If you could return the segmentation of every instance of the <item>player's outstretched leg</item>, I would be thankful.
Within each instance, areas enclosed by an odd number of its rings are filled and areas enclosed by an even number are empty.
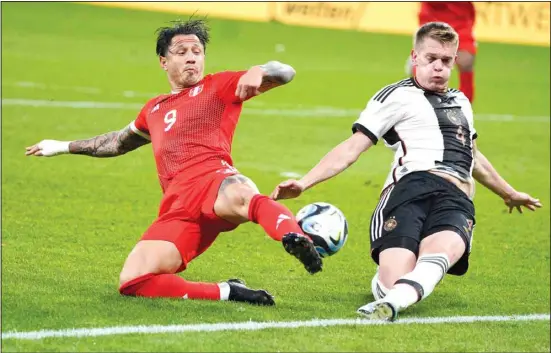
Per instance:
[[[139,242],[127,258],[120,275],[120,283],[119,292],[126,296],[136,296],[152,298],[172,298],[214,300],[227,300],[243,302],[260,305],[274,305],[273,296],[264,290],[254,290],[246,287],[244,281],[233,279],[219,283],[208,283],[187,281],[181,277],[175,274],[182,267],[182,261],[179,252],[174,244],[167,241],[151,240]]]
[[[358,313],[372,319],[380,319],[390,321],[396,320],[398,312],[402,311],[414,304],[428,297],[433,291],[438,283],[443,279],[449,268],[459,260],[465,251],[466,247],[462,238],[455,232],[446,230],[431,235],[423,239],[420,245],[419,256],[414,269],[397,280],[384,298],[368,304],[358,309]]]
[[[271,238],[277,241],[282,241],[285,249],[303,263],[308,272],[313,274],[322,270],[322,259],[315,249],[312,240],[303,233],[293,214],[288,208],[264,195],[260,194],[252,181],[243,175],[234,175],[224,179],[219,189],[218,197],[214,207],[217,216],[236,224],[244,223],[248,221],[259,224]]]
[[[385,297],[363,306],[359,308],[357,312],[368,318],[378,320],[393,321],[397,318],[398,312],[402,311],[414,304],[428,297],[446,273],[449,266],[448,256],[444,253],[435,253],[433,254],[420,256],[414,269],[396,281],[394,285],[388,292]]]
[[[408,246],[407,248],[399,247],[389,247],[380,252],[378,256],[378,267],[371,284],[374,301],[363,306],[358,309],[357,313],[372,320],[394,321],[397,317],[398,311],[394,305],[385,300],[385,298],[389,292],[395,282],[415,268],[416,262],[416,247]],[[406,244],[402,240],[401,244]]]
[[[320,255],[315,249],[314,245],[311,239],[304,234],[291,211],[281,204],[264,195],[256,194],[250,198],[248,213],[249,220],[260,225],[274,240],[282,241],[284,247],[287,252],[297,258],[304,266],[309,273],[314,274],[322,270],[322,261]]]
[[[247,287],[243,281],[236,279],[231,279],[225,282],[217,283],[207,283],[187,281],[180,277],[174,274],[148,274],[134,279],[134,280],[123,283],[119,289],[120,293],[127,296],[137,296],[153,298],[176,298],[191,299],[214,300],[227,300],[267,306],[275,305],[274,298],[271,294],[264,290],[254,290]]]

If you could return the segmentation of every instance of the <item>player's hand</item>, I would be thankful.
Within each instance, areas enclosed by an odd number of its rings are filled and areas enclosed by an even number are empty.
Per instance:
[[[509,213],[513,213],[512,212],[515,207],[520,213],[523,213],[522,207],[526,207],[532,211],[536,211],[536,208],[541,208],[542,206],[541,202],[537,199],[536,199],[525,193],[521,192],[516,192],[516,190],[513,194],[504,199],[505,204],[509,207]]]
[[[304,191],[304,187],[299,181],[292,179],[280,183],[271,194],[270,197],[275,200],[285,199],[289,199],[298,197]]]
[[[238,97],[243,101],[250,98],[262,93],[259,90],[263,80],[264,72],[260,67],[253,67],[240,77],[235,94]]]
[[[69,153],[69,143],[71,143],[67,141],[47,140],[43,140],[38,143],[32,146],[26,147],[26,156],[41,156],[48,157]]]

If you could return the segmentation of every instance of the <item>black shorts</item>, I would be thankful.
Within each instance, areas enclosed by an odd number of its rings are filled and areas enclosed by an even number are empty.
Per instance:
[[[447,271],[451,275],[462,275],[467,272],[469,264],[468,260],[471,250],[472,235],[475,224],[475,211],[473,202],[454,184],[439,176],[424,171],[409,174],[405,176],[395,185],[390,187],[383,193],[371,219],[371,256],[378,265],[380,252],[386,249],[395,247],[408,249],[418,255],[420,241],[426,237],[435,233],[446,230],[454,231],[461,236],[465,243],[467,249],[458,262]]]

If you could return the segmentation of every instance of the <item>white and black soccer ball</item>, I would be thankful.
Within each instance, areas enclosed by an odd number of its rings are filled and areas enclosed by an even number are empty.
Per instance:
[[[304,206],[297,214],[296,219],[303,232],[312,238],[316,249],[321,257],[326,257],[331,256],[338,252],[344,245],[348,236],[348,226],[347,221],[343,213],[336,207],[328,203],[320,202],[317,202]]]

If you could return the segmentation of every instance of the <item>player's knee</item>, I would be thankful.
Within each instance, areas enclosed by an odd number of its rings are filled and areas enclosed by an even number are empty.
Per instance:
[[[140,277],[140,274],[137,272],[132,271],[132,270],[122,268],[124,269],[120,271],[119,278],[119,288],[125,284],[135,279]],[[144,273],[145,274],[141,274],[142,275],[146,274]]]
[[[251,200],[257,193],[257,191],[253,189],[250,185],[246,184],[241,184],[237,191],[238,195],[237,200],[239,201],[235,203],[236,207],[247,207],[248,209],[248,206]]]
[[[429,235],[422,240],[420,245],[419,256],[427,254],[442,253],[446,254],[452,264],[453,264],[459,260],[466,250],[466,245],[461,235],[460,235],[455,231],[449,230],[445,230]]]
[[[139,242],[128,256],[119,275],[119,284],[120,286],[131,281],[148,274],[173,273],[177,272],[182,264],[182,259],[178,250],[174,244],[169,242],[156,240],[149,240]]]
[[[472,54],[468,52],[464,51],[459,51],[456,63],[458,67],[461,72],[472,72],[474,68],[474,66],[475,56]]]
[[[134,266],[128,266],[125,264],[119,275],[119,287],[127,283],[143,276],[149,273],[153,273],[150,271],[148,271],[148,269],[144,267]]]
[[[244,217],[247,217],[248,213],[249,204],[254,195],[258,194],[258,190],[254,189],[251,185],[243,183],[244,184],[234,184],[229,187],[225,192],[226,198],[229,202],[229,206],[232,210],[234,214],[241,215]]]

